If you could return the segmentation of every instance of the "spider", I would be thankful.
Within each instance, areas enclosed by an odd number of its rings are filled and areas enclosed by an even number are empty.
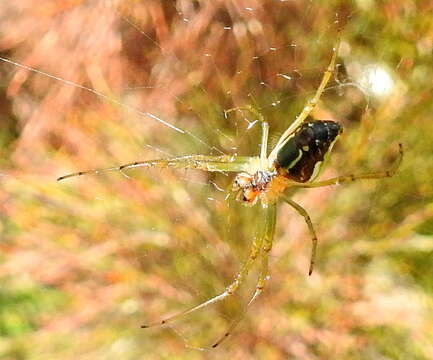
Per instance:
[[[284,193],[291,187],[310,188],[340,184],[362,179],[374,179],[390,177],[394,175],[400,165],[403,154],[403,147],[399,143],[399,155],[394,165],[389,170],[353,175],[340,176],[320,181],[315,181],[323,169],[329,154],[342,131],[341,124],[331,120],[322,120],[308,121],[308,117],[316,106],[335,68],[340,40],[338,38],[329,64],[322,77],[321,82],[314,95],[307,103],[301,112],[280,137],[275,147],[268,153],[268,143],[269,125],[258,111],[250,106],[234,108],[226,111],[248,110],[261,122],[262,134],[260,152],[259,156],[238,156],[224,155],[220,156],[192,155],[145,161],[140,161],[103,169],[95,169],[73,173],[59,177],[58,181],[77,176],[116,170],[121,171],[135,167],[196,169],[212,172],[236,172],[232,187],[236,200],[248,206],[260,205],[260,218],[264,220],[253,242],[248,256],[231,284],[220,294],[198,305],[192,307],[156,323],[140,326],[144,328],[166,325],[184,316],[218,302],[234,294],[244,281],[257,260],[260,260],[259,273],[254,292],[239,316],[232,321],[227,330],[211,347],[216,347],[231,334],[255,299],[262,293],[268,276],[269,254],[272,248],[276,222],[277,205],[280,200],[284,201],[303,217],[311,235],[312,247],[308,275],[312,274],[315,265],[318,239],[310,217],[305,209]]]

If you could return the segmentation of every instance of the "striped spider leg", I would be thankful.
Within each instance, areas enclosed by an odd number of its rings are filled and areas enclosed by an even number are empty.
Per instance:
[[[218,346],[229,336],[244,317],[252,303],[262,292],[264,288],[266,280],[268,279],[269,254],[271,250],[275,231],[276,217],[277,206],[276,203],[268,205],[261,204],[263,220],[258,237],[260,244],[259,252],[251,253],[249,258],[252,262],[259,254],[261,259],[259,276],[256,285],[255,290],[253,294],[242,311],[240,313],[231,323],[226,331],[212,346],[212,348],[216,348]]]
[[[338,32],[336,44],[334,45],[332,58],[325,72],[324,73],[320,84],[316,91],[315,95],[308,101],[301,112],[296,118],[293,122],[285,131],[281,136],[276,145],[269,156],[270,160],[274,160],[274,159],[281,148],[288,139],[299,127],[304,122],[314,109],[318,103],[329,81],[335,70],[337,57],[341,39],[340,40],[340,35]]]
[[[342,184],[359,180],[377,179],[384,178],[393,177],[397,171],[401,164],[403,157],[404,149],[403,151],[403,146],[400,142],[398,145],[398,156],[393,165],[390,169],[386,170],[373,172],[362,174],[353,174],[340,176],[320,181],[303,184],[297,184],[293,185],[294,187],[309,188],[314,188]]]
[[[151,168],[164,168],[187,169],[195,169],[213,172],[238,172],[250,168],[246,165],[254,158],[243,156],[234,156],[226,155],[218,156],[196,155],[185,155],[187,156],[182,156],[164,159],[140,161],[133,162],[117,166],[99,169],[94,169],[72,173],[58,177],[57,182],[68,178],[92,174],[97,174],[109,171],[123,171],[128,169],[140,167]]]

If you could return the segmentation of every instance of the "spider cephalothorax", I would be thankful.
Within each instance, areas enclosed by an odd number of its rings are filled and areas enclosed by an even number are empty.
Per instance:
[[[233,191],[237,192],[236,199],[246,205],[251,206],[257,203],[257,201],[261,195],[265,193],[276,176],[278,175],[276,170],[274,169],[272,170],[259,170],[253,174],[243,173],[239,173],[235,178],[233,184]]]

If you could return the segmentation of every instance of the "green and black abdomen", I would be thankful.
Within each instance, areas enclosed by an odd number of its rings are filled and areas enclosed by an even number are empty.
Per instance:
[[[326,154],[330,151],[338,136],[342,131],[342,127],[336,122],[328,120],[321,120],[317,121],[306,122],[292,135],[289,138],[279,151],[276,160],[276,167],[284,169],[287,173],[285,176],[297,182],[306,182],[311,180],[317,176],[324,161]]]

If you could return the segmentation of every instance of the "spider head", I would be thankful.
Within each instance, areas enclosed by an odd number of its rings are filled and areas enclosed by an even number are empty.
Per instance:
[[[253,176],[247,173],[239,173],[235,178],[233,183],[232,190],[237,193],[236,196],[236,200],[245,204],[246,205],[253,206],[257,202],[258,196],[258,192],[254,189],[253,182]]]
[[[252,206],[256,204],[261,194],[264,194],[272,180],[277,174],[275,171],[267,171],[259,170],[253,175],[246,173],[239,173],[235,178],[233,184],[232,191],[237,192],[236,199],[237,200],[248,206]]]

